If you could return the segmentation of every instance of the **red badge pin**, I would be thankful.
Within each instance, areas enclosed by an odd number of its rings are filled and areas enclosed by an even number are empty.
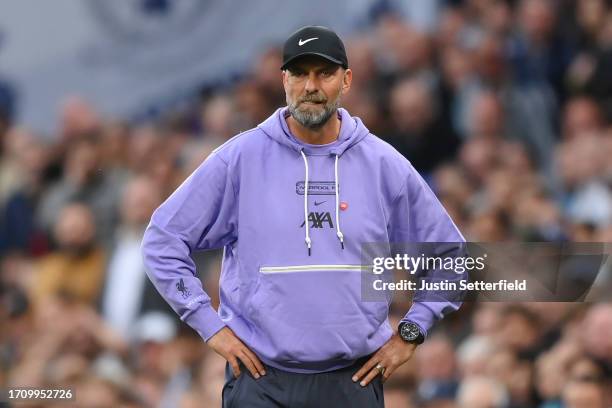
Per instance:
[[[344,211],[348,209],[348,203],[343,201],[341,202],[340,202],[339,206],[340,210]]]

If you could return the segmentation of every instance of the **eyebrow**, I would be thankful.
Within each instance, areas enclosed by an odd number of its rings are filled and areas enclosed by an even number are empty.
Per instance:
[[[340,67],[341,66],[334,64],[329,64],[319,68],[314,68],[315,72],[319,73],[323,71],[330,71],[334,74]],[[286,69],[292,73],[301,73],[309,71],[313,68],[294,66],[293,67],[289,67]]]

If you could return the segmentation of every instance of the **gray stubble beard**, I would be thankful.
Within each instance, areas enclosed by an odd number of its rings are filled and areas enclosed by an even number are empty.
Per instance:
[[[287,100],[288,109],[294,119],[303,126],[310,129],[319,129],[335,114],[340,106],[341,94],[339,94],[335,101],[326,103],[323,110],[319,112],[298,109],[299,102],[295,102],[291,103]]]

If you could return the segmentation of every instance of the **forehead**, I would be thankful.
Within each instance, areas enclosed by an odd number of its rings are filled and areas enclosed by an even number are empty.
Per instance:
[[[305,71],[325,69],[337,68],[341,66],[321,57],[314,55],[306,55],[298,58],[290,63],[287,67],[288,70],[301,70]]]

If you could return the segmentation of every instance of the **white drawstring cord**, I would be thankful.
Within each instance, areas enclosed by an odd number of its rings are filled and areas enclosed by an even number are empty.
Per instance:
[[[338,162],[339,156],[337,153],[335,156],[335,168],[334,166],[335,174],[335,195],[336,201],[335,203],[336,207],[335,212],[336,224],[337,236],[340,241],[342,249],[344,249],[343,234],[340,229],[339,214],[339,207],[340,203],[339,200],[338,177]]]
[[[308,162],[305,154],[302,149],[300,152],[304,161],[305,169],[305,175],[304,198],[304,217],[305,229],[306,233],[305,240],[308,250],[308,255],[311,256],[311,240],[309,234],[308,209],[308,200],[309,178],[309,173]]]
[[[311,256],[311,244],[312,242],[309,233],[308,206],[309,176],[309,167],[307,158],[303,150],[299,150],[303,159],[305,168],[304,202],[304,212],[305,236],[305,240],[308,250],[308,255]],[[335,156],[334,172],[335,176],[335,207],[336,235],[340,242],[342,250],[344,248],[344,236],[340,228],[339,214],[340,200],[339,202],[338,164],[339,156],[337,153]]]

